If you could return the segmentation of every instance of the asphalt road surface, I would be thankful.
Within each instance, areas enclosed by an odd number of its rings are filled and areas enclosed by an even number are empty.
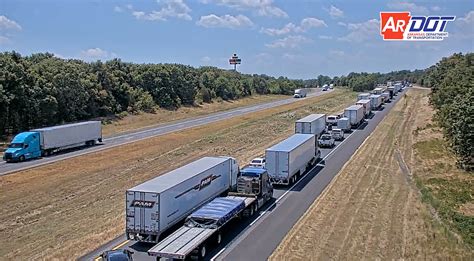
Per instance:
[[[110,137],[104,139],[102,144],[91,147],[86,147],[70,151],[65,151],[51,156],[23,162],[9,163],[1,160],[0,167],[0,176],[27,169],[51,163],[85,154],[102,150],[138,141],[152,137],[158,136],[182,130],[215,122],[246,114],[263,110],[295,102],[316,96],[331,92],[331,91],[322,92],[319,88],[316,91],[309,93],[307,98],[298,99],[292,98],[239,108],[221,112],[213,113],[208,115],[174,122],[152,127],[138,131]]]
[[[292,227],[323,191],[359,147],[387,114],[396,102],[400,100],[404,92],[398,94],[392,102],[385,104],[383,109],[376,112],[357,129],[345,135],[345,139],[341,142],[336,142],[336,146],[332,149],[326,148],[321,149],[323,160],[291,187],[277,187],[274,191],[275,200],[271,202],[252,218],[247,219],[237,222],[231,223],[223,234],[223,240],[220,247],[211,250],[207,256],[206,260],[267,260]],[[81,260],[87,260],[96,259],[102,252],[112,249],[127,249],[134,252],[133,260],[154,260],[153,257],[148,256],[147,251],[154,245],[126,240],[125,234],[82,257]]]

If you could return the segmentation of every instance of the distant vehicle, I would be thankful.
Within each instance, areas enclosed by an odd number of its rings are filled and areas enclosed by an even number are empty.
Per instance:
[[[102,260],[109,261],[131,261],[134,259],[132,258],[133,252],[125,249],[116,249],[118,250],[113,250],[107,251],[102,254],[101,255]]]
[[[250,166],[258,168],[265,168],[265,158],[257,157],[259,158],[255,158],[250,162],[249,166]]]
[[[334,84],[330,84],[329,87],[329,89],[333,89],[334,88]]]
[[[184,225],[159,243],[148,250],[148,255],[156,257],[160,257],[169,258],[166,260],[189,260],[193,257],[197,257],[197,259],[204,259],[208,251],[208,247],[222,243],[222,234],[226,231],[225,227],[234,223],[230,221],[252,216],[273,197],[273,188],[270,182],[268,173],[265,169],[246,167],[241,170],[237,182],[237,186],[236,190],[229,192],[229,195],[225,197],[218,197],[194,211],[187,217]]]
[[[365,114],[364,111],[364,107],[360,105],[353,105],[345,109],[344,114],[345,117],[349,118],[351,126],[354,128],[358,127],[362,122],[364,118]]]
[[[330,115],[326,117],[326,123],[329,125],[333,125],[331,126],[337,125],[338,116],[334,115]]]
[[[329,87],[326,83],[324,86],[323,84],[322,91],[328,91],[329,89]]]
[[[318,143],[320,147],[327,147],[331,148],[335,146],[335,140],[332,136],[331,134],[324,134],[319,138]]]
[[[326,115],[324,114],[312,114],[296,121],[295,124],[295,133],[306,134],[314,134],[318,136],[322,134],[325,131],[326,127]]]
[[[333,128],[331,132],[331,136],[336,140],[338,141],[342,141],[344,138],[344,131],[342,129],[334,128]]]
[[[293,184],[297,179],[305,174],[308,169],[313,166],[320,157],[320,152],[317,148],[316,144],[315,135],[311,134],[295,134],[281,142],[267,149],[265,154],[266,162],[266,168],[270,177],[271,184],[288,185]]]
[[[237,186],[237,177],[239,170],[239,166],[236,160],[230,157],[204,157],[200,159],[129,189],[125,192],[126,220],[125,232],[127,239],[142,242],[157,243],[160,239],[161,234],[174,225],[182,221],[197,208],[216,197],[231,190]]]
[[[360,105],[364,107],[364,114],[367,119],[371,113],[371,103],[369,99],[363,99],[365,100],[360,100],[356,102],[356,105]]]
[[[384,92],[380,95],[383,97],[383,102],[386,103],[390,102],[391,96],[389,92]]]
[[[346,117],[342,117],[338,119],[337,124],[337,128],[343,130],[345,132],[349,132],[351,129],[350,119]]]
[[[307,96],[307,90],[305,89],[296,89],[294,92],[294,98],[303,98]]]
[[[371,105],[371,109],[374,110],[379,110],[381,108],[383,101],[383,97],[380,95],[371,95],[370,97]]]
[[[384,91],[384,89],[380,87],[377,88],[376,87],[373,91],[373,94],[375,94],[379,95],[383,93]]]
[[[358,93],[357,101],[362,100],[369,99],[369,98],[371,94],[369,93],[360,93],[359,95]]]
[[[50,155],[61,150],[66,149],[74,148],[87,145],[91,146],[96,144],[96,142],[102,142],[102,126],[100,121],[86,121],[88,122],[83,122],[56,126],[38,129],[20,133],[15,136],[8,148],[3,155],[3,159],[8,162],[18,162]]]

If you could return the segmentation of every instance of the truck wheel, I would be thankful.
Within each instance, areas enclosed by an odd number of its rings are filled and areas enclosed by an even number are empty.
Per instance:
[[[220,232],[217,234],[216,240],[216,244],[219,245],[222,241],[222,236]]]
[[[200,247],[199,252],[199,256],[201,259],[205,259],[204,258],[206,255],[206,246],[204,245]]]
[[[23,155],[19,157],[19,161],[21,162],[25,161],[25,159],[24,155]]]
[[[253,216],[254,214],[254,209],[252,205],[250,208],[250,216]]]

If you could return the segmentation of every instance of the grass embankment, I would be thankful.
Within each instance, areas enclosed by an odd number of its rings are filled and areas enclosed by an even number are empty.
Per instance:
[[[128,115],[119,119],[106,121],[107,122],[103,127],[103,133],[104,137],[115,135],[162,124],[168,123],[173,121],[182,120],[194,117],[203,116],[207,114],[224,111],[241,107],[249,106],[272,101],[290,98],[290,96],[284,95],[253,95],[251,96],[232,101],[215,101],[211,103],[204,103],[193,107],[187,106],[180,107],[176,110],[157,109],[152,113],[142,113],[134,115]]]
[[[341,111],[355,100],[355,93],[344,90],[335,90],[334,92],[278,107],[206,125],[129,144],[108,150],[77,157],[9,175],[0,178],[0,198],[1,210],[0,231],[2,235],[0,239],[0,255],[6,259],[74,259],[109,241],[124,232],[124,194],[126,189],[203,156],[210,155],[230,155],[236,157],[243,165],[252,158],[263,153],[265,148],[290,135],[294,129],[294,120],[312,113],[333,113]]]
[[[427,192],[420,193],[415,184],[414,175],[424,186],[428,186],[434,191],[433,195],[451,194],[450,199],[460,194],[466,199],[466,188],[470,187],[470,192],[474,191],[471,183],[461,185],[457,182],[447,185],[451,188],[447,191],[437,184],[436,189],[425,183],[434,173],[423,165],[433,168],[438,161],[438,153],[433,154],[431,149],[426,150],[431,162],[427,161],[416,152],[420,144],[416,142],[420,134],[415,134],[418,126],[424,126],[431,117],[428,101],[429,90],[412,89],[408,91],[407,96],[398,103],[357,151],[324,192],[292,229],[271,256],[270,260],[319,260],[334,259],[353,260],[376,259],[386,260],[401,259],[423,260],[430,259],[468,259],[473,257],[471,249],[449,231],[427,204],[423,204],[422,199]],[[440,176],[447,177],[457,174],[445,168],[437,170]],[[452,209],[461,206],[453,204]],[[457,193],[450,193],[453,189]]]

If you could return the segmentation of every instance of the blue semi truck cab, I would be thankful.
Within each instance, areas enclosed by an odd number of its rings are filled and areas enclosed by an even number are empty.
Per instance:
[[[8,147],[3,156],[3,159],[8,162],[12,161],[23,161],[29,159],[36,158],[41,156],[40,139],[40,132],[24,132],[15,136],[11,143]]]

